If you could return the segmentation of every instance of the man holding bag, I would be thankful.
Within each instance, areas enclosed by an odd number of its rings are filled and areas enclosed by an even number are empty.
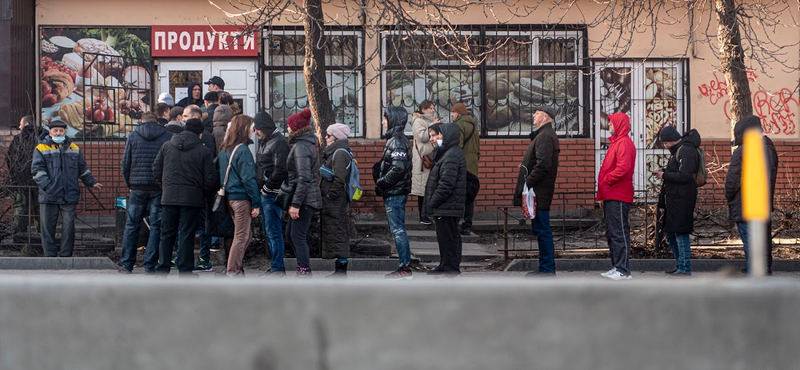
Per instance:
[[[523,185],[526,185],[534,190],[536,195],[536,217],[531,220],[533,234],[538,239],[539,255],[539,264],[538,271],[534,271],[527,274],[528,277],[555,276],[554,243],[550,223],[550,207],[554,192],[558,169],[560,148],[558,137],[553,127],[555,111],[552,107],[536,107],[533,117],[533,124],[537,129],[530,134],[531,143],[527,149],[522,161],[514,195],[514,206],[521,206]]]

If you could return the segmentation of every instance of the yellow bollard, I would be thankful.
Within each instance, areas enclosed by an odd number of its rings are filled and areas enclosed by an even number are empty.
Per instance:
[[[742,200],[742,215],[748,226],[749,264],[748,268],[751,276],[758,277],[766,276],[766,257],[767,223],[770,216],[769,193],[769,184],[766,163],[765,150],[761,132],[757,129],[750,129],[744,133],[743,143],[741,188]]]

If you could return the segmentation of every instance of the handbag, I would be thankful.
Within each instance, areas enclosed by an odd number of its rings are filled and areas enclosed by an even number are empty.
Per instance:
[[[216,192],[212,208],[212,212],[219,212],[226,213],[228,212],[226,199],[225,194],[225,188],[228,181],[229,176],[233,157],[236,151],[242,144],[238,144],[233,150],[229,159],[228,165],[222,187]]]
[[[284,181],[281,185],[279,190],[274,201],[277,206],[284,210],[288,210],[290,208],[295,191],[295,188],[290,185]]]
[[[421,150],[417,144],[416,140],[415,139],[414,144],[414,145],[418,154],[418,155],[422,161],[422,164],[425,169],[431,169],[433,166],[433,162],[431,157],[434,153],[434,152],[424,155],[421,154]]]

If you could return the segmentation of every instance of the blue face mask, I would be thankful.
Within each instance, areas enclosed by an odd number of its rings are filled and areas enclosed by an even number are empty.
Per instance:
[[[51,137],[52,141],[57,144],[60,144],[64,142],[66,137],[64,136],[55,136]]]
[[[443,143],[443,140],[439,139],[438,140],[437,138],[436,143],[438,147],[442,147]]]

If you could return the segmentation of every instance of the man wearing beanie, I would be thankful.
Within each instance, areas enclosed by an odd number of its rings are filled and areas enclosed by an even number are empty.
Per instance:
[[[461,131],[461,135],[459,140],[459,144],[463,151],[467,161],[467,193],[463,223],[461,227],[461,235],[467,236],[471,234],[471,229],[474,213],[474,200],[478,193],[480,186],[478,175],[478,165],[480,154],[480,133],[475,118],[469,114],[464,103],[457,103],[452,107],[451,118],[454,123],[458,125]]]
[[[201,140],[204,128],[202,122],[195,117],[185,121],[185,130],[172,136],[170,140],[162,146],[153,164],[153,175],[162,187],[162,232],[159,247],[159,259],[155,273],[165,275],[170,272],[172,250],[178,235],[177,267],[180,275],[185,276],[192,275],[193,266],[194,238],[195,232],[199,227],[198,223],[206,206],[206,199],[214,194],[219,187],[217,171],[213,164],[212,150],[206,147]]]
[[[673,126],[665,126],[659,134],[659,138],[664,147],[670,151],[670,157],[666,167],[653,172],[657,179],[662,180],[662,184],[658,207],[664,208],[664,214],[662,230],[676,260],[676,268],[665,272],[669,275],[676,276],[691,276],[690,260],[691,256],[690,243],[690,234],[693,230],[693,216],[697,198],[697,187],[694,177],[700,163],[698,148],[701,143],[701,138],[698,132],[693,129],[681,136]]]
[[[49,125],[49,133],[41,137],[33,152],[32,162],[30,171],[40,190],[38,198],[40,205],[40,222],[42,246],[46,257],[71,257],[73,251],[75,234],[74,221],[76,217],[76,206],[80,197],[79,179],[87,186],[98,190],[102,189],[102,185],[95,180],[87,166],[85,159],[79,148],[66,134],[67,124],[61,120],[53,120]],[[55,243],[56,224],[60,213],[62,220],[62,229],[59,247]]]
[[[742,218],[741,201],[741,180],[743,145],[744,133],[749,129],[756,129],[763,133],[760,117],[754,115],[750,115],[740,119],[734,126],[734,145],[738,146],[733,152],[726,177],[725,188],[725,196],[728,203],[730,221],[735,222],[742,241],[747,263],[747,270],[749,274],[749,244],[747,222]],[[776,149],[771,139],[763,135],[763,143],[765,150],[770,191],[769,190],[770,210],[771,212],[778,169],[778,158]],[[771,275],[772,251],[772,224],[769,220],[767,227],[767,241],[765,241],[767,256],[767,272]]]
[[[613,268],[600,275],[613,280],[627,280],[631,278],[629,263],[629,258],[631,247],[629,219],[629,215],[634,193],[633,180],[636,157],[636,148],[629,135],[630,129],[630,119],[626,113],[615,113],[608,116],[609,123],[610,145],[600,168],[597,180],[597,193],[596,200],[600,202],[603,209],[603,216],[606,226],[606,236]]]
[[[262,232],[267,239],[271,258],[270,266],[264,276],[272,276],[281,277],[285,276],[283,227],[282,220],[282,209],[275,204],[275,199],[282,183],[286,180],[287,171],[286,164],[289,151],[289,143],[281,130],[277,129],[271,116],[265,112],[258,112],[254,118],[254,131],[260,140],[260,144],[256,156],[256,179],[261,193],[262,203],[261,207],[262,221]]]

